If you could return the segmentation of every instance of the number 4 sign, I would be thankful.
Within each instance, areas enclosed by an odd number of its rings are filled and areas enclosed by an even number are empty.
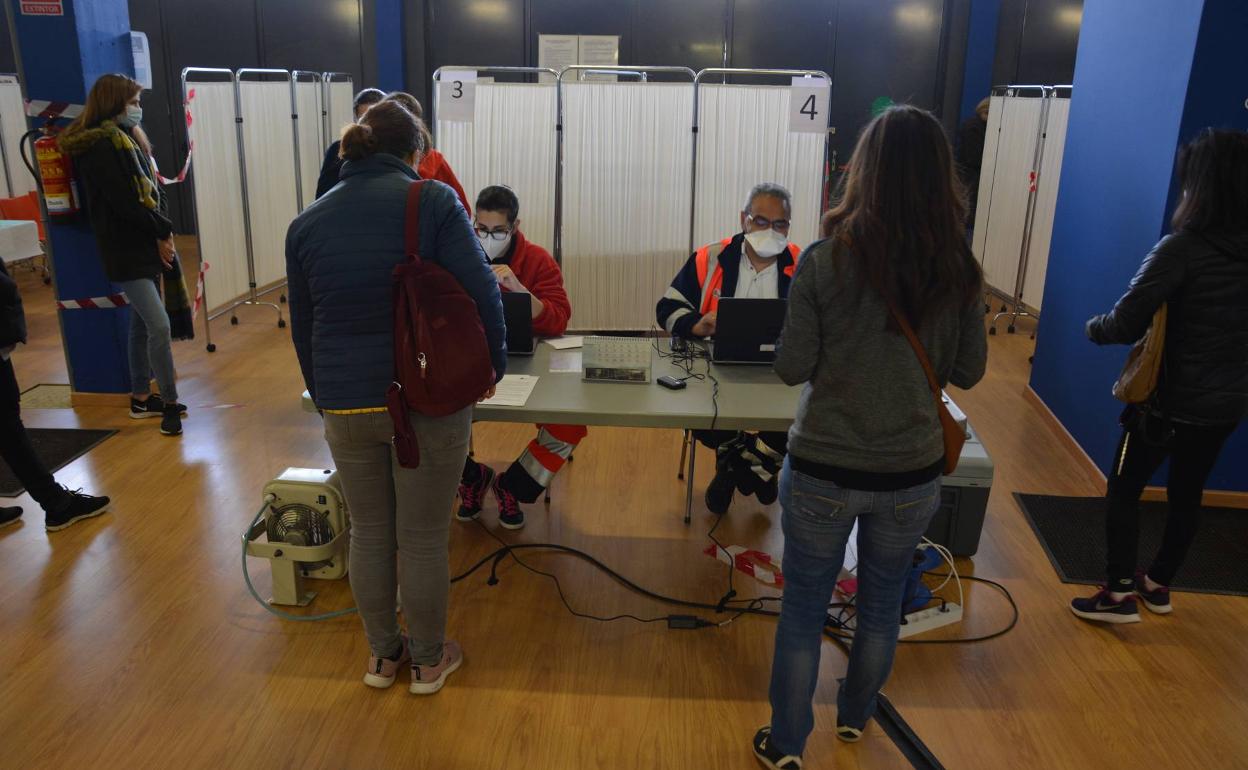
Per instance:
[[[456,122],[473,122],[475,117],[475,87],[477,76],[476,70],[444,70],[439,75],[438,101],[436,119],[441,121]]]
[[[828,125],[829,89],[826,79],[813,77],[794,77],[790,91],[790,131],[804,133],[825,133]]]

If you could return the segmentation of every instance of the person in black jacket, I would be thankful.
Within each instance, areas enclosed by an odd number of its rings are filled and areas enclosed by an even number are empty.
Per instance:
[[[1075,615],[1090,620],[1114,623],[1139,622],[1135,594],[1152,613],[1170,613],[1169,585],[1181,566],[1198,528],[1203,488],[1225,442],[1248,413],[1248,132],[1206,130],[1180,153],[1179,172],[1183,196],[1173,216],[1173,232],[1156,245],[1111,313],[1088,320],[1087,335],[1096,344],[1133,344],[1144,336],[1162,303],[1168,306],[1161,377],[1153,398],[1145,405],[1128,407],[1107,490],[1107,586],[1092,597],[1075,599],[1070,606]],[[1139,529],[1138,501],[1149,479],[1168,456],[1171,462],[1168,483],[1169,514],[1161,547],[1148,570],[1136,570]]]
[[[92,87],[82,113],[59,138],[60,147],[73,158],[85,186],[88,213],[108,279],[125,293],[132,309],[129,342],[129,363],[132,391],[129,415],[135,419],[161,417],[161,433],[174,436],[182,433],[181,415],[186,408],[177,402],[176,375],[172,352],[173,326],[160,291],[160,280],[164,275],[167,295],[176,284],[177,296],[185,300],[187,293],[182,281],[164,195],[152,166],[150,145],[141,129],[140,83],[124,75],[105,74]],[[154,373],[161,394],[150,394],[150,382]],[[182,328],[179,339],[191,333]]]
[[[958,129],[956,147],[956,161],[958,173],[967,195],[967,227],[973,228],[975,220],[979,187],[986,136],[986,130],[989,113],[990,99],[985,97],[977,106],[974,114],[964,121]]]
[[[23,308],[17,285],[0,261],[0,455],[26,489],[45,511],[46,527],[49,531],[59,531],[78,521],[105,513],[111,500],[106,497],[94,497],[78,491],[70,491],[58,484],[35,452],[21,418],[20,409],[20,389],[17,382],[11,356],[17,344],[27,342],[27,331]],[[16,523],[22,514],[21,507],[0,507],[0,527]]]
[[[339,182],[341,169],[344,162],[340,155],[341,140],[336,140],[327,148],[319,176],[315,195],[318,200]],[[356,123],[370,107],[386,98],[386,93],[376,88],[365,88],[355,95],[353,103],[354,118]]]

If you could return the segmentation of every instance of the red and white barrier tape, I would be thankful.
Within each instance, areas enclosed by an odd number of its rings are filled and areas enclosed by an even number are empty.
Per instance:
[[[732,565],[734,569],[744,573],[767,585],[779,588],[783,587],[784,581],[779,565],[770,554],[741,546],[728,546],[722,549],[715,545],[711,545],[704,551],[705,555],[710,556],[724,563]]]
[[[193,142],[188,144],[188,151],[185,162],[176,177],[172,178],[163,177],[160,173],[154,157],[150,159],[155,173],[159,182],[163,185],[170,185],[184,182],[189,172],[191,164],[193,151]]]
[[[72,119],[78,117],[84,109],[83,105],[71,104],[67,102],[40,100],[27,100],[25,104],[26,114],[30,117],[42,118],[49,120],[60,118]]]
[[[124,292],[101,297],[83,298],[75,300],[61,300],[57,302],[58,309],[64,310],[79,309],[103,309],[121,307],[131,304]]]
[[[192,321],[194,321],[200,311],[204,297],[205,274],[209,268],[208,262],[201,262],[200,268],[197,280],[196,295],[193,305],[192,312]]]

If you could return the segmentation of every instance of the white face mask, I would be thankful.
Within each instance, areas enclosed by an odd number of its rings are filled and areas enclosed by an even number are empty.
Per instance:
[[[125,114],[116,121],[121,126],[127,128],[133,128],[137,126],[141,123],[143,115],[143,111],[141,107],[131,106],[127,106]]]
[[[497,240],[489,236],[482,238],[478,235],[480,241],[483,249],[491,262],[505,254],[511,244],[513,235],[508,233],[508,237],[502,240]]]
[[[765,230],[746,233],[745,239],[760,258],[767,259],[774,258],[787,248],[787,238],[770,228]]]

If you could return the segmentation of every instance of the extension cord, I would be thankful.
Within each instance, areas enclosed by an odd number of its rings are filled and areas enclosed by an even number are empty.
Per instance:
[[[962,621],[962,606],[955,603],[947,603],[942,607],[933,607],[906,614],[906,622],[900,626],[899,639],[903,639]]]

